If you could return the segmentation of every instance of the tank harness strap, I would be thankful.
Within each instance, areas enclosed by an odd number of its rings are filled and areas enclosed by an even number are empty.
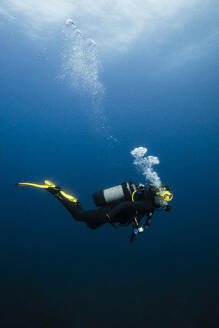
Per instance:
[[[126,200],[130,199],[130,192],[131,192],[129,184],[125,182],[125,183],[120,184],[122,185],[123,192]]]
[[[132,193],[131,200],[132,198],[132,202],[134,202],[134,197],[135,193],[139,190],[134,190]]]
[[[139,224],[138,219],[137,221],[138,217],[138,212],[136,209],[136,215],[133,219],[136,225],[138,226]],[[131,197],[133,203],[135,201],[134,198],[134,197],[136,193],[137,192],[139,191],[137,190],[138,189],[134,190]]]

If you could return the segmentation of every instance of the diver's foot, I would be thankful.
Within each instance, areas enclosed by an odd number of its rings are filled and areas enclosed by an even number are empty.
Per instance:
[[[69,194],[68,194],[62,190],[61,189],[59,186],[57,186],[52,182],[48,180],[45,180],[44,182],[48,187],[48,191],[53,194],[56,195],[57,193],[61,194],[63,198],[67,199],[67,200],[76,204],[80,203],[79,202],[75,197]]]
[[[55,195],[59,193],[61,189],[60,187],[55,185],[54,183],[49,180],[44,180],[44,183],[47,188],[47,189],[51,194]]]

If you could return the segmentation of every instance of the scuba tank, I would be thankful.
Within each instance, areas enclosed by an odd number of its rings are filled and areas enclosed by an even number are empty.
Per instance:
[[[102,206],[111,204],[118,201],[131,201],[133,192],[138,190],[138,186],[135,184],[131,182],[126,182],[119,185],[108,188],[103,190],[97,191],[93,194],[93,199],[96,206]]]

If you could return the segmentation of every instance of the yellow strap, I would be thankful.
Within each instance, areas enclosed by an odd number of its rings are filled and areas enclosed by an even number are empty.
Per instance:
[[[138,220],[137,222],[137,217],[134,217],[134,220],[137,226],[139,225]],[[137,214],[137,213],[136,212],[136,214]]]
[[[134,197],[135,193],[139,190],[136,190],[132,193],[131,200],[132,198],[132,202],[134,202]]]
[[[42,185],[31,183],[17,183],[16,186],[31,186],[43,189],[47,189],[50,187],[47,185]]]
[[[139,225],[137,218],[138,214],[138,212],[136,209],[136,215],[133,220],[134,220],[137,226]],[[135,190],[132,194],[132,196],[131,197],[133,203],[134,201],[134,197],[135,193],[139,190]]]

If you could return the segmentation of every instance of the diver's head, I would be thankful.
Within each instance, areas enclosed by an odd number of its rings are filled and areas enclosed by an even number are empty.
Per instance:
[[[165,186],[167,185],[162,184],[160,188],[155,191],[155,201],[156,205],[161,206],[165,206],[173,199],[173,195],[170,191],[169,187]]]

